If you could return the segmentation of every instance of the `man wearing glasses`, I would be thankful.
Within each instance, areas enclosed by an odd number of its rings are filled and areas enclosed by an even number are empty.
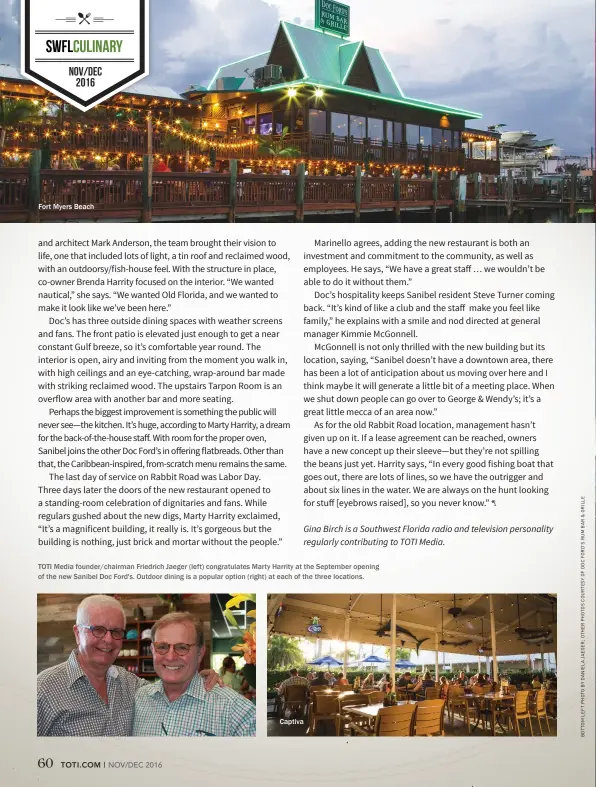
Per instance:
[[[154,667],[160,680],[143,686],[136,692],[133,734],[139,736],[255,736],[255,707],[250,701],[231,689],[219,686],[207,692],[197,670],[204,653],[202,632],[189,612],[174,612],[163,617],[153,625],[151,636]]]
[[[123,608],[117,600],[110,596],[95,595],[83,599],[78,608],[74,630],[77,646],[66,662],[45,670],[38,675],[37,736],[132,736],[135,692],[147,682],[115,664],[125,634],[126,618]],[[210,689],[214,683],[212,671],[208,671]],[[196,675],[197,680],[204,692],[203,679]]]

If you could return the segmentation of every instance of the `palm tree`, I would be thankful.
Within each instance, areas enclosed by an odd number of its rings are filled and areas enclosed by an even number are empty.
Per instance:
[[[16,126],[20,123],[40,121],[40,111],[39,107],[29,100],[19,100],[8,98],[0,98],[0,151],[4,149],[6,140],[6,133],[9,128]]]
[[[297,148],[287,144],[286,139],[289,132],[288,127],[284,127],[278,140],[274,141],[269,137],[258,136],[259,146],[257,150],[257,155],[269,155],[275,158],[295,158],[301,155],[301,151]]]
[[[409,660],[411,651],[409,649],[401,647],[396,647],[396,661]],[[390,647],[385,647],[385,654],[388,659],[390,659],[391,651]]]
[[[290,638],[279,634],[275,634],[270,637],[267,651],[268,669],[272,670],[277,669],[300,665],[304,663],[304,657],[296,640]]]

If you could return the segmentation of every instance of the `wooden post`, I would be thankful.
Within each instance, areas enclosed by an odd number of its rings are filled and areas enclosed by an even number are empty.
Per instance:
[[[570,192],[569,219],[570,222],[575,222],[577,217],[576,216],[577,183],[577,170],[574,168],[571,173]]]
[[[344,650],[343,663],[344,679],[347,675],[348,653],[348,643],[350,628],[350,614],[348,613],[345,618],[344,633]]]
[[[544,648],[544,644],[542,641],[540,644],[541,670],[541,676],[542,682],[544,682],[545,676],[545,670],[544,661],[545,657]],[[536,622],[539,630],[542,626],[542,618],[540,612],[537,613]]]
[[[459,180],[458,175],[456,171],[452,171],[450,174],[451,184],[451,194],[453,202],[453,211],[452,215],[454,224],[459,222]]]
[[[230,159],[229,164],[229,203],[228,222],[234,223],[236,219],[237,187],[238,167],[238,159]]]
[[[395,691],[396,647],[396,629],[397,607],[397,595],[392,593],[391,631],[390,662],[391,691]]]
[[[481,197],[481,176],[479,172],[473,173],[474,193],[474,199],[478,201]]]
[[[143,199],[142,222],[147,223],[152,222],[152,208],[153,186],[153,157],[146,154],[143,158]]]
[[[40,218],[39,210],[39,206],[41,199],[41,166],[42,152],[39,148],[32,151],[29,161],[29,222],[39,222]]]
[[[462,174],[457,178],[458,184],[458,188],[459,194],[458,198],[459,220],[461,221],[465,221],[466,210],[467,188],[467,174]]]
[[[489,601],[490,626],[491,636],[492,664],[492,677],[493,681],[498,681],[498,673],[497,648],[495,622],[494,599],[493,594],[489,594]]]
[[[355,203],[354,222],[360,222],[360,221],[362,190],[362,171],[361,166],[357,164],[355,167],[355,183],[354,187],[355,191],[354,195]]]
[[[435,631],[435,681],[439,682],[439,633]]]
[[[507,170],[507,178],[505,195],[506,199],[506,205],[507,221],[512,223],[513,219],[513,191],[514,193],[513,174],[512,169]]]
[[[526,173],[526,177],[527,195],[529,200],[531,200],[533,195],[533,172],[531,168],[527,168]]]
[[[153,157],[153,125],[152,118],[149,114],[147,117],[147,155]]]
[[[401,172],[399,167],[395,167],[393,171],[394,185],[394,199],[395,203],[394,214],[394,218],[395,222],[401,222],[401,212],[400,208],[401,198]]]
[[[304,208],[305,190],[306,168],[306,164],[302,162],[297,165],[296,170],[297,183],[296,186],[296,214],[295,218],[296,222],[304,222]]]
[[[432,197],[433,203],[431,217],[431,222],[435,223],[437,214],[438,187],[438,172],[433,169],[431,178],[432,182]]]

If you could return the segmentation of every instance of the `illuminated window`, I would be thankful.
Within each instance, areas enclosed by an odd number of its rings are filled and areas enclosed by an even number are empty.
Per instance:
[[[325,134],[327,130],[327,113],[325,110],[311,109],[309,111],[309,129],[312,134]]]
[[[350,119],[349,134],[357,139],[363,139],[366,135],[366,118],[362,116],[352,116],[351,114]]]
[[[346,114],[336,113],[331,113],[331,132],[338,136],[348,136],[348,117]]]
[[[406,140],[408,145],[418,145],[420,136],[420,127],[416,125],[406,124]]]
[[[427,147],[434,144],[433,135],[431,128],[427,127],[420,127],[419,140],[420,145]]]
[[[370,141],[381,143],[384,137],[383,130],[383,120],[375,118],[368,118],[368,131],[367,136],[372,140]]]

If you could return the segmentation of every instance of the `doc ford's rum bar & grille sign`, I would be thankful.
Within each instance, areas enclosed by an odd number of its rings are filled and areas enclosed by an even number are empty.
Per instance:
[[[86,111],[112,95],[147,75],[148,59],[148,0],[22,0],[22,72],[38,84],[82,110]]]
[[[347,38],[350,34],[350,10],[349,6],[329,0],[315,0],[315,27],[319,30],[331,32]]]

